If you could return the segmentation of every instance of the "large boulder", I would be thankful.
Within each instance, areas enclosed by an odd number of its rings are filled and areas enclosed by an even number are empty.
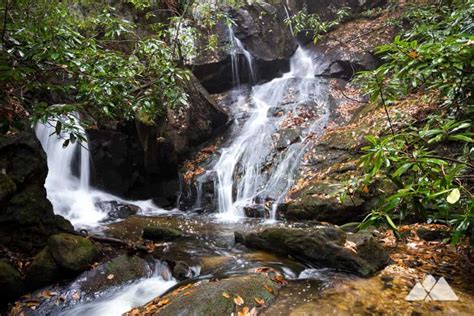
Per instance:
[[[317,227],[297,228],[289,228],[281,227],[269,228],[259,232],[245,233],[235,232],[236,242],[241,243],[251,248],[259,249],[283,255],[290,255],[304,262],[314,265],[331,268],[356,274],[365,277],[370,276],[385,266],[389,260],[388,255],[373,237],[369,235],[348,235],[340,229],[333,226],[321,226]]]
[[[143,230],[143,238],[156,241],[170,241],[178,239],[184,236],[183,232],[179,230],[172,228],[157,226],[148,226],[150,227],[145,227]]]
[[[26,285],[33,290],[48,285],[66,278],[74,276],[90,267],[98,257],[98,252],[94,244],[89,240],[83,237],[67,234],[58,234],[50,237],[46,247],[38,254],[34,258],[26,273]]]
[[[94,261],[98,257],[98,252],[95,245],[88,239],[83,237],[67,234],[52,235],[48,241],[48,248],[55,261],[62,267],[75,272],[80,272],[86,270]]]
[[[34,255],[46,245],[48,237],[56,233],[73,230],[72,225],[62,217],[54,214],[52,206],[46,196],[44,185],[48,170],[46,156],[31,130],[25,132],[0,136],[0,243],[12,250],[29,255]]]
[[[64,270],[57,264],[52,255],[48,247],[46,247],[34,257],[32,262],[27,271],[26,270],[25,282],[30,290],[34,290],[53,283],[58,281],[65,276]]]
[[[216,104],[196,79],[192,77],[186,88],[189,98],[189,105],[167,110],[166,115],[158,119],[151,125],[137,121],[118,124],[99,124],[99,128],[87,130],[92,163],[92,185],[117,195],[132,199],[142,199],[155,198],[162,207],[173,206],[179,189],[178,178],[178,165],[188,153],[198,146],[216,135],[227,123],[228,117],[225,111]]]
[[[358,71],[362,71],[375,69],[382,63],[375,53],[377,46],[390,42],[396,33],[396,27],[385,25],[388,18],[386,11],[379,15],[371,18],[361,18],[345,22],[320,39],[316,46],[316,50],[320,56],[320,71],[317,75],[333,78],[338,78],[346,80],[352,79]]]
[[[278,294],[278,291],[283,281],[280,275],[275,272],[271,272],[266,274],[258,272],[246,275],[230,277],[226,279],[213,281],[205,280],[179,288],[172,292],[153,300],[142,307],[134,309],[123,315],[224,315],[235,315],[245,309],[258,311],[271,304],[275,299]],[[267,271],[265,267],[257,271]]]
[[[100,265],[94,269],[83,273],[78,277],[76,282],[83,293],[93,295],[93,294],[114,286],[122,285],[133,280],[151,276],[153,268],[146,260],[136,256],[124,254],[116,257],[107,262]]]
[[[23,281],[21,275],[18,270],[13,267],[6,261],[0,260],[0,303],[7,302],[20,296],[25,290],[25,286]]]

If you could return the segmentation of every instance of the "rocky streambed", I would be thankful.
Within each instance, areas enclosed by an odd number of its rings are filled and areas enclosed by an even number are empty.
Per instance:
[[[258,219],[246,219],[239,223],[225,223],[210,215],[176,213],[151,217],[133,216],[122,221],[104,226],[100,229],[102,236],[126,241],[135,248],[128,247],[105,251],[102,243],[92,242],[103,253],[107,254],[100,263],[91,262],[90,268],[78,276],[38,291],[19,301],[10,312],[16,315],[119,315],[123,313],[130,315],[229,315],[233,313],[275,315],[315,315],[385,312],[390,305],[416,312],[468,314],[473,292],[460,286],[454,287],[461,301],[435,305],[425,302],[408,302],[403,300],[419,276],[394,258],[396,253],[387,243],[385,234],[379,231],[347,232],[337,226],[313,221],[294,223],[281,222],[273,223]]]

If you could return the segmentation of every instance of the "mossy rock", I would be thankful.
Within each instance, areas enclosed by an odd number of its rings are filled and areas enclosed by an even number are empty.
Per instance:
[[[250,248],[264,250],[282,255],[289,255],[303,262],[322,267],[326,267],[356,274],[365,277],[371,276],[386,265],[389,261],[388,255],[382,247],[369,235],[353,234],[351,235],[347,234],[340,229],[333,226],[319,226],[321,227],[301,228],[292,228],[280,227],[268,228],[260,232],[246,233],[235,232],[236,242],[241,243]],[[350,241],[355,244],[356,252],[346,246],[346,241],[350,235]]]
[[[0,302],[7,302],[15,299],[25,292],[25,286],[19,271],[12,266],[8,263],[0,260]]]
[[[216,315],[235,315],[245,307],[258,309],[273,303],[279,291],[279,285],[269,277],[263,274],[248,274],[250,275],[237,276],[215,281],[204,280],[191,285],[181,287],[172,292],[167,294],[161,298],[157,298],[138,309],[143,311],[146,310],[148,315],[174,315],[194,315],[192,316],[201,315],[205,316]],[[238,297],[242,298],[242,305],[237,305],[235,301]],[[135,309],[124,315],[134,315]],[[257,301],[263,303],[258,305]],[[164,306],[163,302],[167,302]]]
[[[150,227],[145,227],[143,231],[143,238],[152,240],[157,241],[170,241],[178,239],[184,236],[183,232],[179,230],[171,228],[158,226],[152,226]]]
[[[7,175],[3,173],[0,172],[0,202],[5,200],[13,194],[17,189],[15,182]]]
[[[54,259],[49,250],[47,246],[43,250],[34,257],[32,263],[28,269],[26,273],[26,277],[25,279],[26,283],[30,289],[36,289],[53,283],[57,281],[64,276],[64,272]]]
[[[120,285],[136,279],[151,276],[152,268],[147,262],[147,261],[137,256],[131,256],[124,254],[114,258],[106,263],[100,265],[94,269],[86,272],[79,277],[80,281],[79,281],[81,290],[86,293],[90,294],[110,288],[110,287]]]
[[[75,272],[80,272],[86,270],[95,260],[97,258],[98,252],[96,247],[90,240],[83,237],[67,234],[58,234],[50,237],[48,241],[48,247],[54,259],[60,266]]]

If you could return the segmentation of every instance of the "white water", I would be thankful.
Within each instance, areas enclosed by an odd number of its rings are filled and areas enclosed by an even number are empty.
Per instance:
[[[217,174],[218,205],[221,219],[230,220],[235,220],[244,216],[243,208],[247,205],[254,204],[257,197],[269,198],[275,201],[272,207],[272,219],[276,219],[276,211],[277,203],[281,202],[293,183],[293,178],[308,144],[303,137],[298,144],[290,145],[285,151],[281,153],[277,163],[273,166],[269,176],[262,176],[262,168],[271,156],[272,150],[272,137],[285,117],[279,118],[271,118],[267,116],[268,110],[272,107],[285,105],[286,99],[297,97],[291,103],[290,108],[294,113],[297,103],[303,101],[311,101],[321,104],[322,114],[314,120],[310,126],[303,134],[307,136],[318,131],[327,124],[329,112],[324,94],[324,87],[314,76],[318,65],[313,62],[313,56],[300,47],[291,59],[290,66],[290,72],[267,83],[252,88],[251,101],[253,108],[250,118],[245,123],[228,147],[222,149],[222,153],[219,160],[214,168]]]
[[[146,214],[151,213],[155,214],[165,212],[154,205],[151,200],[145,201],[127,201],[107,193],[95,189],[90,186],[90,157],[87,143],[82,143],[78,141],[63,148],[65,135],[59,135],[54,134],[55,128],[55,122],[44,124],[39,123],[36,127],[36,134],[41,143],[43,148],[47,155],[48,168],[49,170],[45,183],[45,187],[47,191],[47,196],[51,203],[56,214],[60,214],[66,218],[76,227],[98,226],[99,222],[106,218],[108,215],[94,204],[105,201],[115,201],[134,204],[141,208],[141,212]],[[75,176],[72,171],[72,164],[77,151],[80,151],[80,169],[79,176]]]
[[[256,83],[257,77],[255,65],[253,56],[244,48],[243,43],[236,37],[231,24],[228,28],[229,35],[230,45],[231,43],[230,51],[232,71],[232,77],[234,86],[240,89],[240,80],[239,57],[240,52],[244,55],[248,69],[249,78],[250,84]]]
[[[114,291],[109,294],[90,302],[84,303],[80,303],[71,309],[61,313],[61,315],[68,316],[81,316],[85,315],[90,316],[119,316],[135,307],[141,306],[156,297],[161,295],[177,283],[175,279],[165,280],[161,275],[162,268],[158,265],[152,277],[148,278],[143,278],[136,282]]]

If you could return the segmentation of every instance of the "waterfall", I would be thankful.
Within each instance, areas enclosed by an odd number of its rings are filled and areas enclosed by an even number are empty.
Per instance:
[[[308,145],[306,138],[317,133],[327,124],[329,112],[324,91],[325,86],[315,76],[317,65],[314,61],[314,56],[300,47],[295,53],[290,62],[290,72],[265,84],[253,87],[251,95],[251,102],[253,109],[249,118],[229,145],[223,149],[220,157],[214,168],[217,176],[218,205],[221,218],[232,220],[244,216],[243,208],[247,205],[266,199],[273,200],[272,211],[272,216],[275,220],[277,204],[281,202],[293,183],[293,179],[303,155]],[[262,169],[272,153],[272,135],[277,131],[286,116],[276,118],[268,116],[268,110],[273,107],[282,106],[287,106],[287,100],[296,97],[287,110],[294,113],[299,102],[310,101],[319,104],[321,113],[307,129],[302,133],[303,137],[297,144],[290,145],[287,149],[283,151],[269,174],[262,174]]]
[[[239,57],[240,52],[244,55],[248,69],[249,79],[250,84],[256,83],[257,77],[255,65],[253,56],[245,48],[240,40],[236,37],[233,29],[231,25],[228,26],[229,39],[231,46],[230,50],[231,62],[232,79],[234,84],[237,88],[240,88],[240,80]]]
[[[63,148],[64,139],[68,137],[66,134],[56,135],[54,127],[56,122],[50,122],[43,124],[39,123],[36,127],[36,134],[41,143],[43,148],[47,155],[47,160],[49,172],[46,179],[45,186],[48,198],[51,202],[56,213],[61,215],[68,219],[75,225],[90,225],[96,223],[104,218],[106,214],[97,211],[90,190],[90,159],[87,144],[79,141],[74,143],[70,143],[67,147]],[[73,160],[78,150],[80,151],[80,168],[79,177],[75,176],[72,171],[72,166]]]
[[[45,187],[47,191],[47,197],[50,201],[56,214],[61,215],[70,221],[75,226],[81,227],[88,226],[96,226],[102,221],[107,218],[108,214],[102,209],[96,206],[98,202],[111,201],[117,201],[127,203],[132,203],[140,207],[143,213],[157,213],[164,212],[164,210],[159,209],[150,201],[128,201],[90,187],[90,155],[87,142],[76,141],[75,143],[71,143],[67,146],[63,147],[64,142],[69,136],[63,132],[58,136],[55,132],[56,121],[51,121],[46,123],[38,123],[36,127],[36,135],[47,155],[48,173],[45,183]],[[72,168],[74,160],[79,150],[80,169],[78,175],[75,175]],[[79,120],[76,118],[75,124],[82,133],[86,132],[80,127]]]
[[[150,278],[143,278],[135,282],[126,284],[122,287],[112,288],[110,292],[103,294],[103,296],[91,301],[84,300],[74,305],[71,309],[62,311],[61,314],[67,316],[78,316],[82,315],[101,316],[105,316],[122,315],[134,307],[138,307],[146,303],[157,296],[161,295],[177,283],[175,279],[169,277],[171,273],[166,263],[156,262],[153,274]]]

